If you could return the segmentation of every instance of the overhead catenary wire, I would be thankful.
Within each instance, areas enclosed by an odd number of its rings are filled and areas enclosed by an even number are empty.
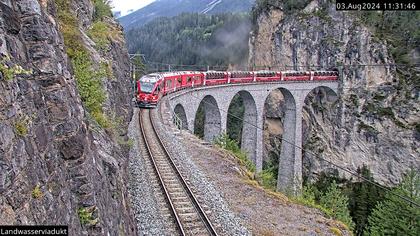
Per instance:
[[[305,149],[296,145],[292,142],[281,137],[281,140],[305,152],[310,154],[315,157],[317,157],[323,161],[324,161],[333,166],[354,176],[359,178],[375,186],[385,190],[390,193],[394,195],[415,206],[420,208],[420,204],[416,202],[408,197],[398,194],[392,191],[388,188],[377,183],[357,173],[339,165],[334,163],[331,161],[317,155],[313,152],[307,149]],[[191,93],[191,96],[196,99],[207,104],[216,108],[224,113],[233,117],[256,128],[257,129],[264,131],[264,130],[256,125],[241,118],[224,110],[225,109],[221,109],[216,105],[201,99]]]

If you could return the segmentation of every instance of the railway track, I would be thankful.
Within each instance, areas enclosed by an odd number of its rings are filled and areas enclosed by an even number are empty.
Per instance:
[[[141,132],[142,134],[140,142],[140,147],[145,158],[148,172],[155,191],[155,195],[161,209],[163,220],[167,225],[170,235],[176,234],[185,235],[218,235],[208,218],[181,174],[156,131],[151,114],[150,110],[145,109],[141,109],[139,116]]]

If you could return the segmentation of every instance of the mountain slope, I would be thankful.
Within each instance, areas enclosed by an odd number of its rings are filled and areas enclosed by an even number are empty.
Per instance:
[[[221,66],[226,67],[230,64],[239,65],[245,65],[248,57],[248,51],[249,33],[251,29],[251,23],[247,14],[234,14],[226,13],[214,15],[210,15],[195,13],[184,13],[171,18],[163,17],[156,19],[139,28],[134,28],[125,33],[129,52],[134,53],[139,52],[144,53],[148,61],[181,65],[195,65],[195,67],[190,69],[205,69],[198,65]],[[148,65],[151,70],[160,68],[152,68],[154,65]],[[187,69],[184,67],[180,68],[174,67],[171,69]]]
[[[228,12],[245,12],[250,10],[256,0],[204,0],[200,1],[192,0],[158,0],[126,16],[119,19],[120,22],[126,30],[143,25],[148,22],[157,17],[166,16],[175,16],[185,12],[209,14]]]

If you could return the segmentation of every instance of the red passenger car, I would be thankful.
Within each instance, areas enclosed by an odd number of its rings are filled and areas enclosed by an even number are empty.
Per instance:
[[[202,86],[213,86],[227,84],[253,83],[282,82],[289,82],[298,81],[302,82],[321,81],[334,81],[338,79],[338,72],[334,71],[249,71],[232,71],[234,72],[216,71],[199,72],[193,71],[182,71],[180,72],[169,72],[148,74],[140,78],[136,84],[136,102],[139,107],[155,107],[162,96],[179,90]]]

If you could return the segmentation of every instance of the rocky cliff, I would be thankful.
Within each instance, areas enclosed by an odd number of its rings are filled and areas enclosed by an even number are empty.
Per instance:
[[[71,235],[134,235],[136,230],[127,197],[126,176],[128,149],[130,143],[126,136],[127,125],[132,113],[130,102],[129,58],[122,38],[122,30],[104,10],[101,0],[0,0],[0,224],[56,224],[69,225]]]
[[[318,0],[310,2],[303,10],[286,14],[279,5],[272,5],[256,16],[256,26],[251,38],[250,65],[286,69],[325,69],[338,68],[340,72],[340,89],[338,97],[326,89],[317,89],[307,98],[303,120],[304,147],[314,152],[316,156],[304,152],[305,175],[310,178],[323,170],[327,170],[332,167],[317,157],[322,157],[353,171],[365,164],[371,169],[376,180],[385,184],[395,184],[400,180],[401,174],[411,167],[420,168],[419,145],[420,138],[419,134],[420,110],[418,83],[419,71],[415,69],[397,68],[393,66],[376,66],[382,64],[393,64],[394,60],[389,51],[389,43],[376,35],[373,29],[366,27],[354,14],[347,12],[337,12],[334,5],[327,1]],[[282,95],[272,95],[267,104],[266,136],[272,137],[266,144],[266,153],[276,156],[281,129],[270,129],[274,124],[281,125],[281,110],[278,105]]]

